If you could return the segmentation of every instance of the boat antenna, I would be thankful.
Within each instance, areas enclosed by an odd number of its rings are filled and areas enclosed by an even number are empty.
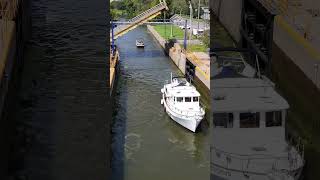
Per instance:
[[[258,76],[261,80],[261,75],[259,63],[258,55],[256,55],[256,63],[258,72]]]

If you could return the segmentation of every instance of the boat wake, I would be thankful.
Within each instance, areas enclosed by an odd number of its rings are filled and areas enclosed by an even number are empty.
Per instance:
[[[135,133],[129,133],[129,134],[125,136],[125,146],[124,144],[125,149],[125,153],[126,159],[134,160],[133,157],[132,157],[135,152],[139,151],[140,147],[141,149],[141,144],[142,140],[140,135]]]

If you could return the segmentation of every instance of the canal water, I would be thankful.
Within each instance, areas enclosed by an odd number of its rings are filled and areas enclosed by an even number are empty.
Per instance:
[[[106,66],[108,59],[106,55],[106,34],[107,30],[106,11],[107,6],[105,1],[60,0],[51,1],[43,0],[32,0],[32,38],[26,49],[26,54],[20,87],[17,97],[16,105],[12,119],[16,122],[15,145],[12,149],[10,169],[12,175],[19,179],[42,180],[100,179],[108,174],[106,167],[107,157],[107,135],[109,130],[107,125],[108,109],[106,105],[108,95],[107,91]]]
[[[170,71],[179,76],[179,71],[173,63],[164,53],[161,47],[147,31],[146,27],[142,26],[117,39],[117,45],[120,51],[120,72],[116,90],[114,115],[112,129],[112,149],[113,153],[112,162],[112,166],[113,180],[147,180],[182,179],[186,180],[209,179],[210,175],[210,158],[209,153],[210,141],[208,124],[203,123],[196,134],[188,131],[173,121],[169,117],[164,111],[160,103],[161,95],[160,91],[165,81],[170,79]],[[143,38],[145,43],[145,49],[136,49],[135,42],[137,38]]]

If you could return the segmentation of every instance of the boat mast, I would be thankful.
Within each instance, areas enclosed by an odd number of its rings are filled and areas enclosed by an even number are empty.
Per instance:
[[[256,64],[258,72],[258,78],[262,79],[261,78],[261,75],[259,62],[258,55],[256,55]]]

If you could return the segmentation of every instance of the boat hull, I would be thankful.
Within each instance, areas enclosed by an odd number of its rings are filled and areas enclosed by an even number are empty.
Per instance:
[[[193,132],[196,132],[196,130],[200,122],[201,121],[186,119],[184,119],[176,116],[171,113],[166,109],[167,114],[171,117],[172,121],[173,120],[182,126]]]
[[[203,118],[203,117],[198,116],[187,117],[189,116],[184,116],[184,117],[180,115],[175,112],[169,107],[165,101],[165,100],[162,99],[161,102],[162,105],[163,103],[166,112],[171,118],[173,120],[182,126],[195,133],[198,126]]]

